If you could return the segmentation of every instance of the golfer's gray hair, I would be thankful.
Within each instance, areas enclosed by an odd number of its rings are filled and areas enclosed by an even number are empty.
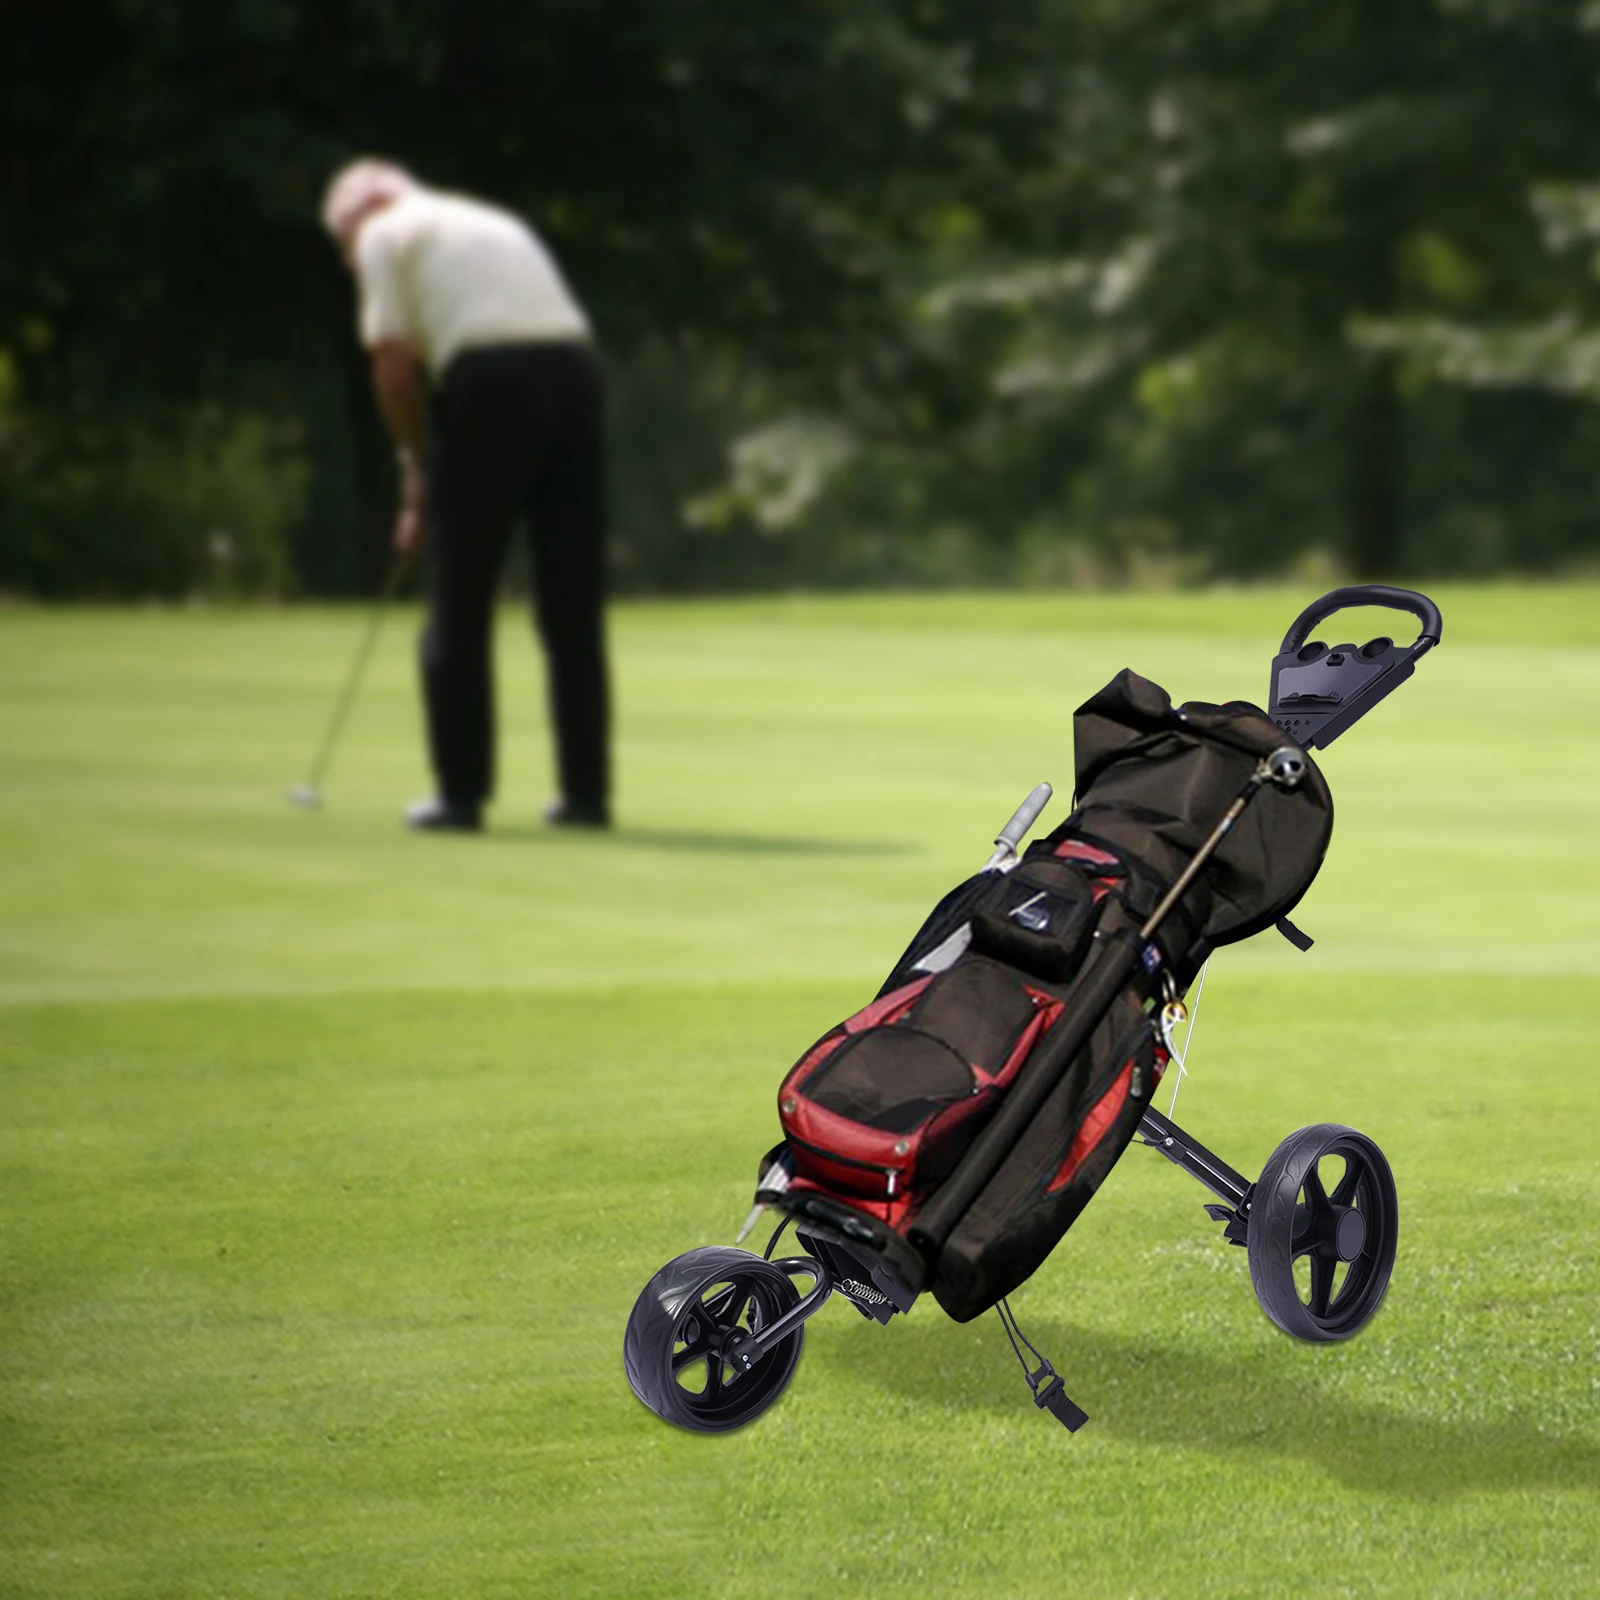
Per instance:
[[[416,178],[400,165],[383,159],[364,157],[346,164],[334,174],[326,189],[321,209],[322,222],[332,235],[341,241],[362,215],[375,206],[401,197],[419,187]]]

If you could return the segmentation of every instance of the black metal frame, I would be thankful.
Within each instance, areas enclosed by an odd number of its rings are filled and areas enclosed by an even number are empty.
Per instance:
[[[1213,1220],[1224,1224],[1224,1237],[1241,1246],[1247,1242],[1250,1204],[1256,1186],[1220,1157],[1156,1109],[1148,1107],[1137,1130],[1140,1141],[1192,1175],[1224,1203],[1205,1206]],[[747,1370],[761,1357],[822,1308],[832,1291],[842,1285],[836,1264],[824,1259],[827,1249],[817,1249],[813,1241],[801,1239],[817,1253],[774,1260],[772,1264],[790,1276],[814,1275],[814,1285],[793,1308],[757,1333],[734,1329],[723,1345],[722,1358]],[[850,1297],[864,1313],[886,1323],[895,1309],[905,1311],[916,1295],[907,1293],[905,1306],[893,1302],[872,1310]],[[882,1279],[863,1261],[879,1290],[885,1287]]]
[[[834,1288],[833,1276],[826,1264],[813,1256],[780,1258],[769,1263],[791,1278],[801,1274],[815,1277],[813,1287],[791,1309],[757,1332],[734,1328],[724,1340],[721,1351],[722,1359],[746,1371],[750,1370],[758,1359],[784,1340],[821,1308]]]
[[[1145,1112],[1138,1130],[1140,1141],[1192,1175],[1224,1203],[1204,1207],[1214,1221],[1225,1223],[1224,1236],[1232,1243],[1243,1245],[1247,1242],[1250,1205],[1256,1186],[1207,1147],[1151,1106]]]

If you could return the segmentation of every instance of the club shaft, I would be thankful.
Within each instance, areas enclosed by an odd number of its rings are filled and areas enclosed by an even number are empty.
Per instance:
[[[1170,888],[1140,930],[1139,937],[1144,940],[1151,939],[1172,909],[1188,890],[1210,858],[1226,837],[1264,780],[1264,775],[1259,772],[1254,775],[1199,849],[1177,881]]]
[[[306,786],[313,794],[319,791],[332,755],[364,675],[366,667],[381,631],[407,565],[407,557],[401,552],[392,561],[382,590],[373,610],[321,741],[311,762]]]

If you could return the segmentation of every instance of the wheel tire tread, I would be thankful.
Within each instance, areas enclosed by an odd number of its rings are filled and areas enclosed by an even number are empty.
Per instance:
[[[1309,1342],[1337,1342],[1351,1337],[1368,1323],[1383,1301],[1393,1264],[1395,1239],[1388,1240],[1379,1262],[1377,1287],[1362,1294],[1369,1302],[1360,1318],[1349,1325],[1330,1326],[1316,1319],[1300,1298],[1287,1245],[1289,1241],[1275,1221],[1287,1211],[1291,1216],[1306,1173],[1321,1155],[1339,1141],[1355,1139],[1371,1153],[1374,1172],[1390,1207],[1389,1228],[1397,1237],[1397,1204],[1390,1165],[1373,1139],[1345,1125],[1328,1123],[1306,1126],[1285,1138],[1266,1162],[1252,1200],[1247,1249],[1253,1290],[1263,1311],[1284,1333]]]
[[[748,1271],[752,1263],[764,1264],[763,1258],[736,1247],[714,1246],[688,1251],[665,1264],[642,1290],[630,1314],[624,1340],[624,1370],[631,1389],[640,1402],[664,1421],[697,1432],[720,1432],[744,1425],[772,1405],[786,1389],[802,1350],[805,1330],[802,1325],[764,1359],[786,1362],[789,1371],[757,1410],[725,1422],[711,1422],[694,1414],[684,1402],[684,1392],[671,1373],[671,1341],[681,1310],[689,1296],[735,1271]],[[786,1275],[778,1274],[797,1303],[799,1297]]]

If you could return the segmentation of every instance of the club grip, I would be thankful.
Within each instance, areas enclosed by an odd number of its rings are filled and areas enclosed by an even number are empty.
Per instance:
[[[1431,599],[1417,592],[1381,584],[1366,584],[1339,588],[1325,595],[1304,610],[1291,626],[1280,648],[1280,655],[1297,651],[1306,641],[1316,625],[1339,610],[1360,606],[1377,606],[1409,612],[1417,617],[1421,625],[1419,635],[1437,645],[1442,636],[1442,619],[1439,609]]]
[[[995,846],[1015,852],[1021,841],[1029,831],[1052,796],[1053,788],[1048,782],[1042,782],[1034,788],[1017,809],[995,839]]]

